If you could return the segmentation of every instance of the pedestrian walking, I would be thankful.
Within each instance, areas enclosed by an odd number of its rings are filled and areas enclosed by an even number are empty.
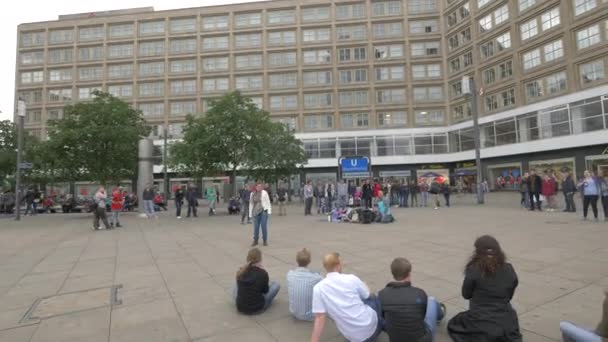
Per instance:
[[[563,174],[562,189],[564,196],[566,207],[563,211],[566,212],[576,212],[576,206],[574,200],[574,195],[577,191],[575,182],[572,173],[572,171],[568,169],[564,169]]]
[[[600,182],[600,186],[602,197],[601,196],[603,210],[604,214],[604,220],[608,222],[608,172],[605,172]]]
[[[287,195],[287,191],[284,184],[281,184],[277,190],[277,199],[279,207],[279,216],[286,216],[287,214],[286,207]]]
[[[554,212],[556,208],[555,197],[557,190],[557,184],[555,180],[549,172],[544,175],[541,187],[541,192],[546,199],[547,203],[547,212]]]
[[[372,206],[372,201],[373,193],[371,185],[370,185],[368,180],[365,180],[363,185],[362,188],[362,198],[364,203],[364,207],[367,208],[371,208]]]
[[[408,207],[409,189],[407,182],[402,180],[399,185],[398,191],[399,199],[399,207],[406,208]]]
[[[111,229],[107,219],[106,208],[106,203],[107,195],[104,187],[102,185],[95,194],[94,197],[94,216],[93,227],[95,231],[100,229],[99,221],[101,220],[103,222],[105,229]]]
[[[247,224],[251,223],[251,218],[249,215],[250,196],[251,194],[250,186],[248,184],[244,184],[243,188],[239,191],[239,195],[241,203],[242,208],[241,209],[241,224],[245,224],[245,218],[247,218]]]
[[[186,195],[186,200],[188,203],[187,217],[194,216],[192,217],[197,217],[198,196],[197,191],[197,190],[194,184],[190,183],[187,190]]]
[[[419,184],[419,186],[421,197],[421,202],[420,206],[423,207],[427,207],[428,198],[429,190],[429,184],[425,181],[427,180],[422,179]]]
[[[580,189],[583,200],[583,219],[587,220],[588,209],[590,205],[594,215],[595,221],[598,221],[598,211],[597,204],[601,190],[601,185],[599,181],[590,171],[586,170],[584,173],[584,178],[578,185]]]
[[[440,192],[443,194],[445,202],[446,207],[450,208],[450,202],[451,190],[450,186],[447,181],[445,181],[441,184],[440,188]]]
[[[441,189],[440,188],[441,186],[438,181],[437,178],[434,178],[431,183],[430,188],[429,186],[429,191],[433,196],[432,195],[432,199],[435,205],[434,210],[438,210],[440,206],[439,194]]]
[[[528,180],[529,174],[526,172],[520,183],[520,189],[521,197],[520,204],[523,208],[528,209],[530,208],[530,197],[529,193]]]
[[[345,208],[348,204],[348,200],[349,196],[348,191],[348,186],[346,182],[347,181],[343,179],[342,181],[338,183],[337,188],[337,194],[338,202],[337,206],[340,208]]]
[[[530,210],[533,211],[535,210],[535,203],[538,210],[540,211],[542,210],[540,198],[540,193],[542,189],[542,181],[540,177],[536,173],[535,169],[531,169],[529,173],[528,182],[528,186],[530,201]]]
[[[143,192],[143,200],[145,213],[149,219],[152,218],[158,218],[155,211],[154,204],[155,192],[151,184],[147,184],[146,187]]]
[[[119,220],[119,215],[122,210],[124,203],[124,198],[122,192],[122,188],[119,187],[113,191],[112,195],[111,208],[111,221],[110,223],[111,227],[121,227]]]
[[[253,218],[254,222],[254,229],[252,246],[258,245],[260,229],[261,227],[262,233],[263,245],[268,246],[268,216],[271,215],[271,204],[269,194],[263,188],[263,184],[258,183],[255,189],[250,196],[249,216]]]
[[[418,207],[419,205],[418,196],[419,190],[420,190],[418,185],[415,180],[408,180],[408,185],[410,190],[411,202],[411,207]]]
[[[313,202],[314,191],[313,186],[311,181],[309,180],[303,189],[303,193],[305,204],[304,216],[312,215],[311,210]]]
[[[325,188],[326,206],[324,213],[327,212],[331,212],[333,208],[333,203],[336,196],[335,190],[334,186],[331,181],[329,182],[328,182]]]
[[[28,216],[28,212],[31,216],[37,214],[37,210],[35,201],[36,197],[36,192],[33,187],[29,187],[25,195],[26,210],[25,211],[24,216]],[[16,203],[17,210],[20,210],[20,207],[21,203]]]
[[[184,202],[185,194],[184,186],[183,185],[179,187],[178,187],[175,192],[175,196],[176,216],[177,219],[181,219],[181,210]]]
[[[216,204],[218,198],[218,194],[215,187],[214,186],[210,186],[205,190],[206,199],[208,202],[209,207],[209,211],[208,215],[210,216],[215,215]]]

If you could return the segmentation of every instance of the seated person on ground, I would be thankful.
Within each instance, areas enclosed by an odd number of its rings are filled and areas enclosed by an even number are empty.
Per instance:
[[[460,342],[492,341],[509,342],[522,342],[519,326],[517,313],[512,307],[510,302],[518,285],[518,278],[512,265],[506,262],[506,258],[496,238],[486,235],[477,239],[474,245],[476,250],[465,268],[465,277],[462,287],[462,296],[469,301],[469,310],[459,313],[448,322],[448,332],[453,341]]]
[[[247,255],[247,264],[240,268],[236,275],[237,286],[234,292],[234,297],[236,302],[237,310],[244,314],[252,315],[261,313],[268,309],[279,291],[280,287],[278,283],[273,281],[269,283],[269,277],[267,272],[263,268],[262,263],[262,252],[257,248],[252,248]]]
[[[295,270],[291,270],[287,273],[289,308],[291,314],[298,320],[311,321],[315,320],[312,311],[312,302],[313,288],[322,278],[320,274],[312,271],[307,268],[311,260],[311,254],[307,249],[303,249],[297,253],[296,258],[298,266]]]
[[[437,325],[443,318],[445,314],[445,307],[437,302],[434,297],[427,297],[424,290],[411,286],[411,272],[412,266],[406,258],[395,258],[391,264],[391,272],[395,280],[387,285],[384,289],[379,292],[379,296],[384,320],[384,329],[388,334],[391,342],[411,341],[416,342],[432,342],[436,332]]]
[[[229,215],[237,214],[240,213],[240,205],[238,201],[235,197],[231,197],[228,204],[228,211]]]
[[[608,341],[608,289],[604,291],[606,296],[603,302],[603,313],[601,322],[598,325],[595,331],[592,331],[569,322],[560,322],[560,328],[564,342],[597,342]]]
[[[342,274],[342,266],[338,253],[332,253],[325,256],[322,263],[328,273],[324,279],[314,286],[313,293],[312,310],[315,315],[314,328],[310,342],[318,342],[323,331],[327,316],[333,320],[341,334],[349,341],[354,342],[375,341],[382,328],[378,298],[372,295],[367,287],[356,275]]]
[[[380,191],[379,194],[379,198],[383,200],[379,200],[377,205],[378,207],[378,213],[377,222],[388,223],[392,222],[393,218],[390,207],[389,200],[388,198],[385,198],[382,191]]]

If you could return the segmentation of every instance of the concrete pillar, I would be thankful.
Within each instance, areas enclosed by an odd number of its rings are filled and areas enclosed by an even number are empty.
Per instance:
[[[143,205],[143,192],[146,186],[153,183],[153,141],[148,138],[144,138],[139,141],[138,154],[138,179],[137,183],[138,207],[140,215],[143,215],[145,211]]]

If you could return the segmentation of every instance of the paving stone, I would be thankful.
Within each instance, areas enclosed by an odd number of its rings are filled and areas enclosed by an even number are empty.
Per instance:
[[[41,321],[38,328],[32,338],[30,342],[53,342],[57,341],[68,342],[86,341],[89,342],[108,342],[110,315],[110,307],[102,308],[53,317]]]
[[[37,325],[30,325],[18,328],[14,328],[6,330],[0,331],[0,342],[30,342],[31,337],[38,327]]]

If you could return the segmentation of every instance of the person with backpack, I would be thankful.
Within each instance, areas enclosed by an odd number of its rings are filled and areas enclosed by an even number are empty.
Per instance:
[[[277,190],[277,198],[279,206],[279,212],[278,216],[286,216],[287,214],[286,208],[285,204],[287,200],[287,191],[284,184],[281,184]]]

